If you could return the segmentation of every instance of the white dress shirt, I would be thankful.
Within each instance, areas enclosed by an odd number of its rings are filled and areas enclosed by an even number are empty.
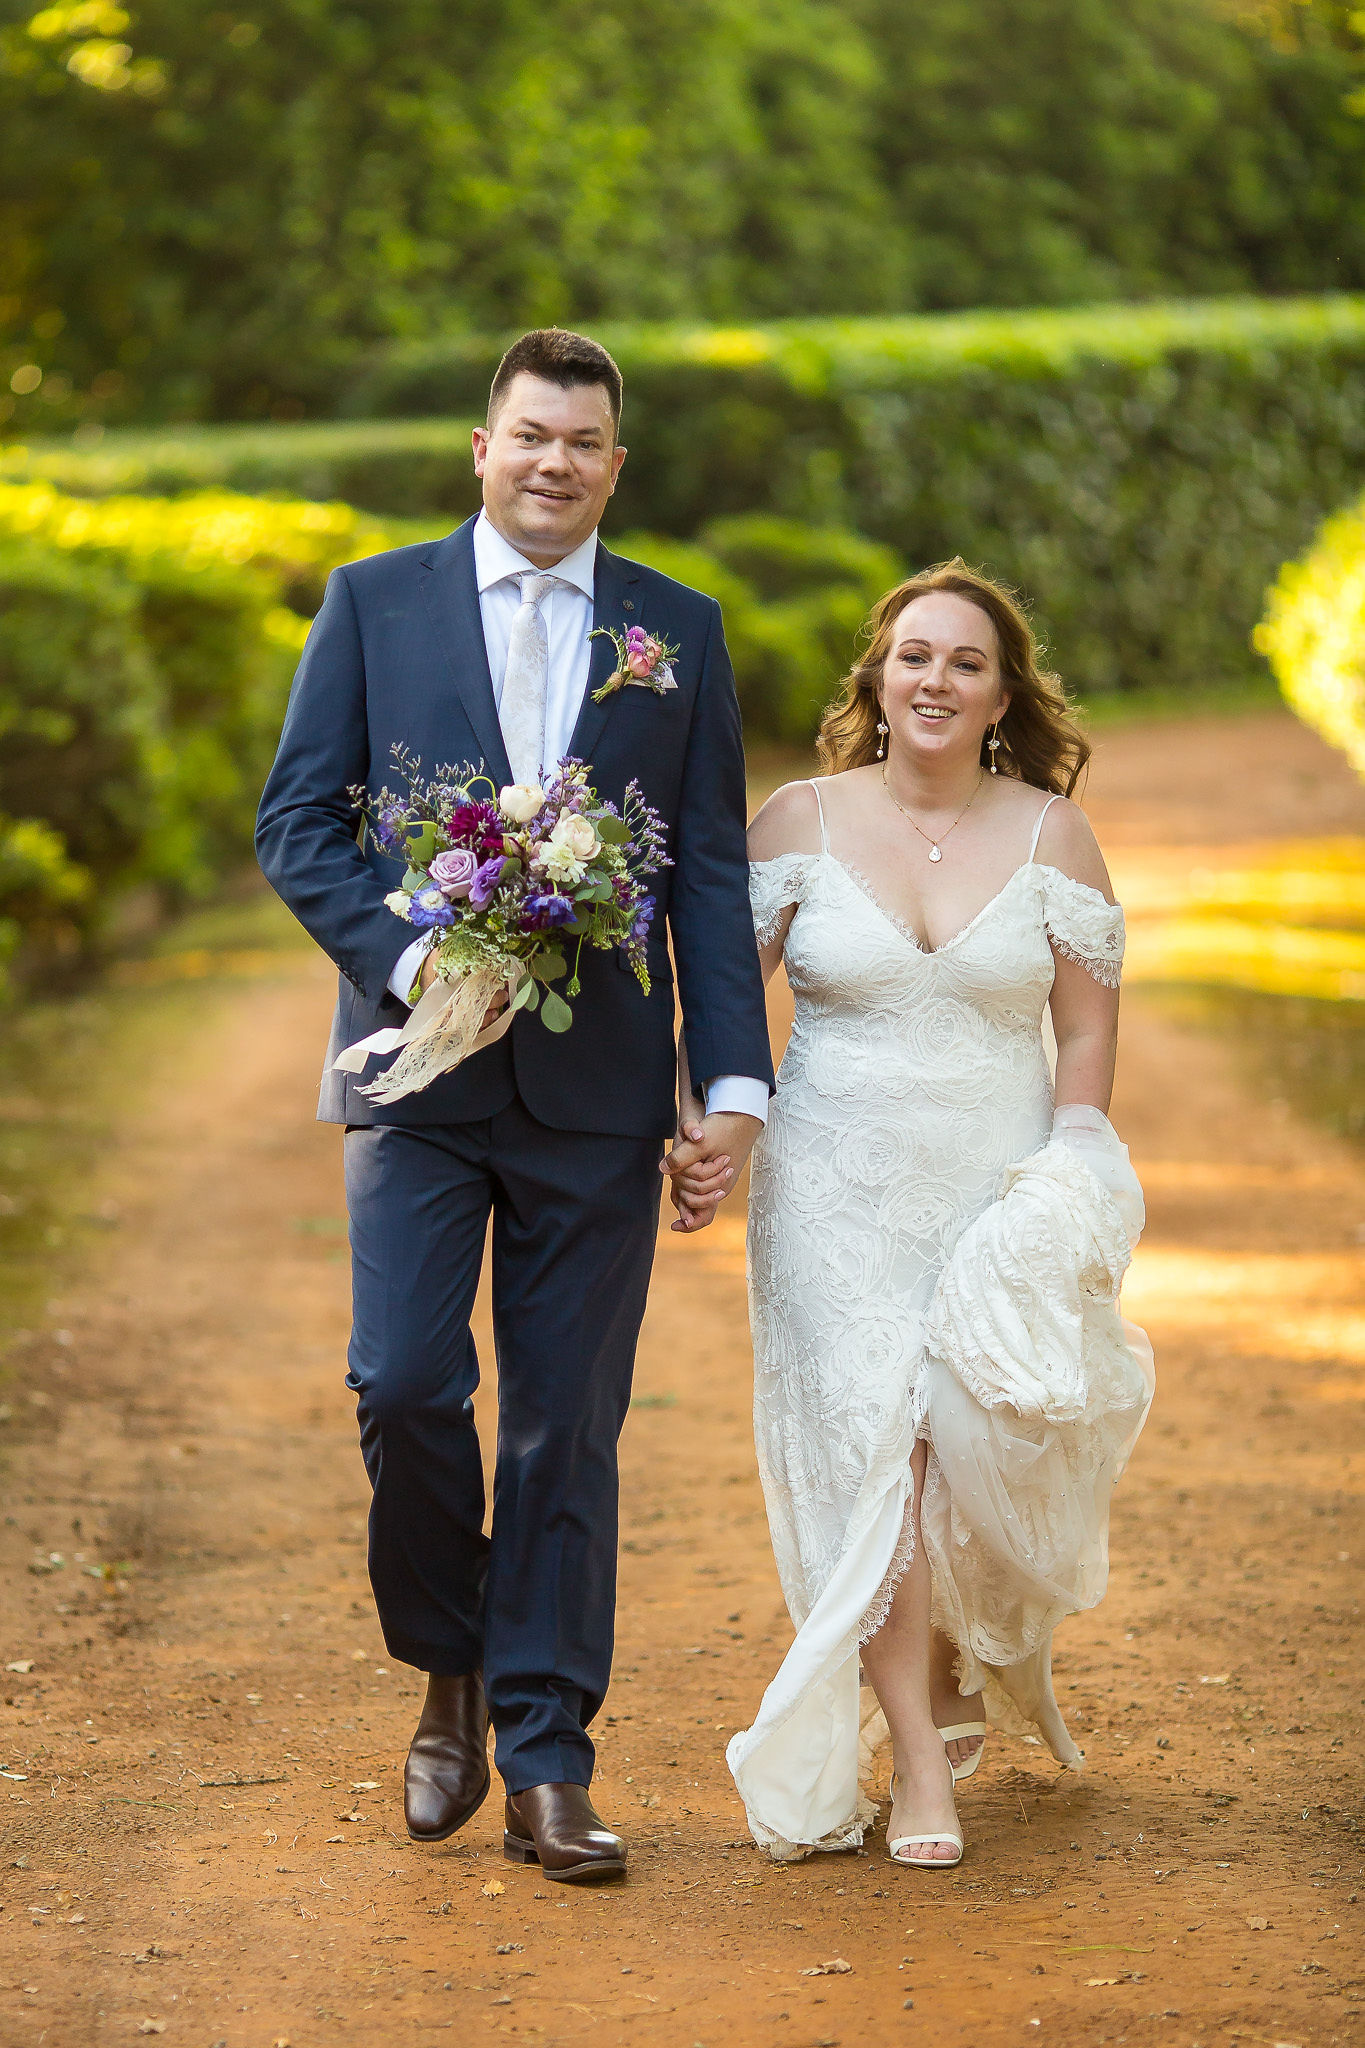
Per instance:
[[[565,558],[543,570],[521,555],[481,511],[473,529],[474,564],[484,638],[495,701],[500,707],[511,626],[521,602],[520,578],[525,574],[550,573],[559,581],[542,602],[541,613],[546,628],[549,660],[546,697],[545,762],[550,767],[567,755],[589,676],[595,591],[596,530]],[[708,1112],[741,1112],[767,1122],[768,1084],[746,1076],[720,1076],[703,1085]],[[406,1002],[432,940],[426,932],[402,951],[387,984],[399,999]]]

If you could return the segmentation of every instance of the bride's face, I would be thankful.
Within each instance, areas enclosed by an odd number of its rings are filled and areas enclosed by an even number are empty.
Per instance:
[[[1009,695],[1001,686],[999,648],[994,625],[987,613],[967,599],[950,592],[932,592],[914,599],[900,611],[882,677],[883,715],[890,729],[888,754],[902,748],[918,761],[977,759],[985,732],[1008,709]]]

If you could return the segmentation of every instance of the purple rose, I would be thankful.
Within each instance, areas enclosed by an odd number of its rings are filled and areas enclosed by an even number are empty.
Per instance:
[[[428,871],[431,881],[450,899],[468,898],[480,865],[474,853],[463,847],[439,853],[430,862]]]
[[[410,900],[410,922],[419,929],[426,929],[437,926],[448,926],[454,922],[454,914],[442,890],[437,886],[426,884],[414,892]]]
[[[574,916],[574,905],[570,899],[557,893],[548,892],[529,896],[526,900],[519,922],[520,930],[527,932],[549,930],[570,923]]]
[[[479,867],[468,892],[468,899],[472,908],[480,911],[484,909],[494,894],[506,863],[505,856],[498,855],[486,861]]]

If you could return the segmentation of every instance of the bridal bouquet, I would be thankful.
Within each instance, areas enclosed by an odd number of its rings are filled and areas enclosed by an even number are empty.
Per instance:
[[[595,793],[583,762],[566,758],[546,784],[513,784],[500,790],[470,767],[440,767],[431,781],[421,778],[419,760],[397,745],[393,757],[407,794],[382,789],[373,800],[362,787],[349,791],[378,847],[406,864],[400,886],[385,898],[388,908],[416,930],[431,932],[436,978],[401,1029],[381,1030],[342,1053],[334,1065],[358,1073],[369,1055],[402,1049],[388,1072],[363,1092],[380,1103],[417,1091],[505,1032],[518,1009],[538,1010],[546,1028],[559,1033],[571,1028],[583,946],[624,949],[644,993],[650,988],[645,949],[656,903],[644,884],[667,861],[664,824],[632,781],[620,812]],[[500,995],[507,1005],[491,1024],[484,1020]]]

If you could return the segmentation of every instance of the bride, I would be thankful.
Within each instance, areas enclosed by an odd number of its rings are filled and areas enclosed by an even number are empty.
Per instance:
[[[751,1726],[727,1750],[756,1841],[778,1859],[859,1845],[873,1810],[859,1788],[859,1674],[872,1689],[861,1737],[890,1736],[894,1765],[887,1849],[897,1862],[938,1869],[961,1859],[953,1785],[976,1771],[990,1720],[1040,1734],[1063,1765],[1080,1766],[1051,1689],[1050,1640],[1055,1621],[1100,1599],[1106,1581],[1108,1496],[1144,1421],[1152,1386],[1147,1340],[1117,1316],[1118,1287],[1142,1221],[1141,1192],[1106,1116],[1114,1069],[1124,922],[1088,821],[1068,797],[1089,754],[1055,678],[1040,671],[1030,625],[1007,591],[955,561],[902,583],[874,609],[869,645],[821,725],[822,778],[780,788],[750,827],[752,898],[765,977],[785,961],[796,1014],[770,1122],[754,1154],[748,1232],[757,1445],[776,1558],[797,1635]],[[674,1173],[683,1227],[706,1222],[729,1178],[724,1160]],[[1048,1009],[1057,1046],[1054,1089],[1042,1029]]]

